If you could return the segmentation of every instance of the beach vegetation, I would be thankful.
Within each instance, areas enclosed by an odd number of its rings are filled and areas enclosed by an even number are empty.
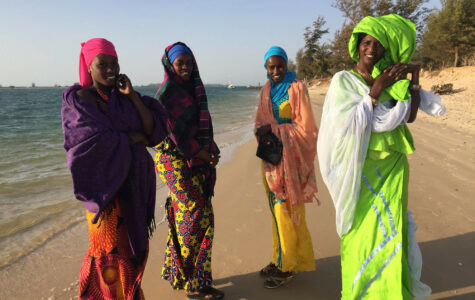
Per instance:
[[[319,16],[313,23],[311,27],[309,26],[305,28],[304,37],[305,44],[303,48],[299,49],[296,56],[297,70],[297,78],[305,80],[308,79],[313,79],[318,77],[322,77],[330,75],[329,71],[328,58],[330,54],[329,48],[327,44],[321,42],[322,37],[329,32],[328,28],[324,28],[326,22],[322,16]]]
[[[291,59],[289,58],[287,63],[287,67],[289,71],[294,72],[296,72],[297,68],[297,66],[295,62]]]
[[[344,21],[340,29],[335,32],[332,40],[323,42],[322,38],[328,31],[324,17],[318,16],[311,26],[306,27],[303,34],[304,42],[304,47],[298,50],[295,57],[297,78],[304,80],[310,80],[330,76],[338,71],[352,68],[354,64],[348,53],[348,43],[354,26],[363,18],[367,16],[380,16],[393,13],[398,14],[410,20],[416,25],[417,35],[416,51],[412,61],[419,64],[426,69],[438,69],[451,66],[466,66],[475,64],[475,7],[472,0],[441,0],[442,9],[430,9],[425,6],[429,0],[335,0],[332,5],[341,11]]]
[[[473,0],[441,0],[442,6],[440,10],[435,10],[429,15],[425,29],[422,36],[422,41],[418,47],[416,53],[415,58],[421,63],[423,67],[430,70],[451,67],[467,66],[475,64],[475,6]]]

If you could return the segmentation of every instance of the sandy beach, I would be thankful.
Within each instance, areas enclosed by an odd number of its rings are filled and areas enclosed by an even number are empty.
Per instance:
[[[447,107],[447,114],[438,118],[427,117],[420,110],[417,121],[409,126],[415,140],[416,152],[409,156],[411,170],[409,192],[409,207],[418,225],[417,238],[420,244],[424,262],[422,280],[432,287],[433,295],[426,299],[475,299],[475,108],[474,67],[445,70],[437,74],[427,74],[420,80],[423,88],[429,90],[432,84],[453,82],[456,93],[442,96]],[[316,271],[299,274],[286,285],[276,290],[268,290],[263,287],[263,280],[257,272],[271,260],[271,220],[260,172],[260,160],[255,156],[256,142],[252,139],[236,150],[232,159],[219,167],[217,185],[213,201],[215,216],[215,235],[212,260],[215,285],[226,293],[226,299],[339,299],[341,286],[340,277],[339,241],[335,228],[335,214],[333,204],[320,176],[317,160],[315,160],[321,205],[307,204],[307,222],[312,237],[317,267]],[[77,275],[88,245],[87,236],[87,226],[84,222],[69,229],[52,239],[41,248],[12,265],[0,269],[0,299],[77,299]],[[150,254],[142,286],[147,299],[186,299],[184,292],[172,290],[167,281],[161,279],[160,275],[168,228],[163,221],[158,227],[150,244]],[[321,110],[328,83],[322,83],[309,89],[316,121],[320,123]],[[166,189],[160,189],[156,197],[166,197]],[[162,214],[163,207],[158,206],[156,211]]]

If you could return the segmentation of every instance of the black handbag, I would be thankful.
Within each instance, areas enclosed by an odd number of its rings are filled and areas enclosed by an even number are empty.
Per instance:
[[[273,141],[268,143],[260,142],[258,144],[256,155],[258,157],[274,165],[278,165],[282,157],[283,148],[283,144],[274,136],[273,137]]]

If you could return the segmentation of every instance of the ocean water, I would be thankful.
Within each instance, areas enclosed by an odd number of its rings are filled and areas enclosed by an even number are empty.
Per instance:
[[[60,116],[62,88],[17,88],[13,89],[3,88],[0,92],[0,253],[0,268],[14,262],[42,245],[51,238],[79,222],[83,222],[85,216],[82,204],[73,198],[70,174],[66,164],[66,155],[64,150]],[[222,87],[206,87],[216,140],[222,152],[221,162],[228,160],[235,148],[252,137],[252,130],[258,96],[258,90],[242,88],[229,89]],[[155,88],[136,88],[140,93],[151,96],[155,95]],[[162,216],[157,216],[158,221]]]

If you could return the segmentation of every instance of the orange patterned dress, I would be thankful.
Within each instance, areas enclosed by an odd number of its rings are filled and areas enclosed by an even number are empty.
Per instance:
[[[120,299],[129,300],[144,299],[144,295],[140,286],[148,255],[148,246],[145,253],[139,256],[132,254],[124,221],[120,207],[117,198],[109,204],[109,205],[102,213],[97,223],[92,225],[92,220],[95,214],[86,210],[88,225],[90,246],[87,253],[80,270],[79,289],[79,299],[98,300],[115,300]]]

